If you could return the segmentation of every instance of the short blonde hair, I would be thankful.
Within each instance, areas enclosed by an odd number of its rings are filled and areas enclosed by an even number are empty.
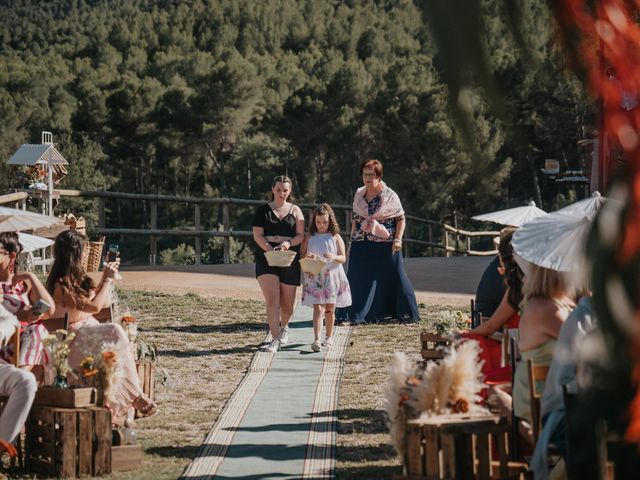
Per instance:
[[[559,293],[570,294],[571,286],[567,275],[562,272],[557,271],[538,266],[534,264],[530,264],[526,273],[522,290],[526,300],[533,298],[544,298],[551,299]]]

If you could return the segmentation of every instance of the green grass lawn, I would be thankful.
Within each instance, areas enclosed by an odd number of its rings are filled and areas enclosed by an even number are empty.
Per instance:
[[[160,365],[170,375],[166,385],[158,385],[156,393],[160,408],[159,415],[137,421],[137,437],[146,450],[143,467],[135,471],[101,478],[154,480],[178,478],[217,419],[225,403],[242,379],[254,353],[266,334],[266,327],[263,301],[205,298],[193,294],[175,295],[125,290],[119,292],[121,300],[139,320],[140,336],[157,345]],[[401,471],[400,462],[390,445],[383,414],[383,390],[393,352],[401,351],[419,356],[419,332],[425,329],[441,332],[451,330],[459,320],[452,307],[420,305],[424,323],[403,325],[393,324],[359,326],[354,329],[346,360],[346,366],[340,391],[337,451],[338,461],[337,478],[388,478]]]

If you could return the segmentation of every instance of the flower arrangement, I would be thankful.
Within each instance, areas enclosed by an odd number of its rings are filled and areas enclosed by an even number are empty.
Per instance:
[[[52,365],[55,370],[55,386],[61,388],[67,388],[67,376],[70,370],[68,359],[70,348],[69,346],[76,336],[75,332],[68,332],[63,329],[59,329],[53,334],[49,335],[43,339],[43,343],[50,355]]]
[[[127,314],[122,316],[121,321],[121,325],[127,334],[130,342],[133,344],[135,343],[138,335],[137,321],[135,317],[131,315]]]
[[[118,379],[120,371],[117,352],[115,344],[104,344],[100,359],[100,365],[98,377],[98,400],[100,405],[107,406],[113,402],[114,387]]]
[[[441,361],[415,365],[408,360],[404,354],[396,353],[391,368],[391,375],[387,386],[385,403],[392,443],[401,456],[404,452],[405,425],[407,420],[440,415],[463,414],[468,415],[489,413],[487,409],[480,405],[481,398],[480,394],[483,387],[482,362],[478,362],[479,346],[476,341],[466,341],[451,348]]]

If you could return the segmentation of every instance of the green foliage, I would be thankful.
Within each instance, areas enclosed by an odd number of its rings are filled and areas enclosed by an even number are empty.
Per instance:
[[[192,246],[181,243],[175,249],[165,249],[160,252],[160,263],[163,265],[191,265],[195,263],[195,251]]]
[[[563,60],[552,46],[547,6],[532,0],[522,2],[522,35],[514,35],[511,12],[498,0],[452,0],[451,7],[464,3],[466,15],[485,25],[484,36],[470,42],[463,23],[444,30],[430,23],[429,1],[385,0],[338,2],[331,0],[201,0],[150,2],[146,0],[18,1],[5,3],[0,33],[0,158],[8,158],[21,143],[39,141],[40,130],[49,130],[70,164],[70,173],[60,187],[145,193],[263,198],[274,175],[286,173],[293,178],[297,199],[310,202],[349,203],[359,183],[358,166],[363,159],[380,158],[385,164],[385,180],[400,193],[406,210],[415,215],[443,220],[456,211],[470,216],[486,209],[517,205],[533,197],[529,153],[539,167],[545,158],[565,158],[568,166],[577,167],[578,118],[585,111],[583,94],[575,80],[562,73]],[[149,206],[129,208],[109,202],[106,221],[110,227],[149,225]],[[470,74],[484,57],[498,87],[507,93],[501,111],[490,110],[481,96],[484,77]],[[170,229],[186,222],[183,205],[165,206],[158,220]],[[96,203],[65,200],[61,208],[85,215],[92,226],[96,220]],[[458,83],[452,83],[448,53],[442,45],[462,46],[467,62],[458,62]],[[13,188],[15,171],[0,161],[0,192]],[[248,226],[246,211],[232,212],[231,224],[240,228]],[[545,202],[566,191],[543,185]],[[211,226],[222,222],[222,210],[202,221]],[[510,138],[503,132],[516,124],[521,134]],[[442,33],[455,35],[451,44],[438,42]],[[532,45],[527,56],[518,47],[519,41]],[[455,123],[462,110],[467,121]],[[134,243],[127,250],[133,253],[140,246]]]

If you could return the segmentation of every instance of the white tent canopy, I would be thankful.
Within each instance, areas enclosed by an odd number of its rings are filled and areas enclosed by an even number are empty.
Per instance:
[[[521,263],[521,260],[546,268],[563,272],[580,272],[583,266],[583,257],[587,236],[592,224],[595,213],[579,216],[559,212],[555,212],[542,217],[538,218],[524,225],[515,232],[512,239],[512,246],[519,264],[526,274],[526,264]]]
[[[34,235],[19,232],[18,234],[19,240],[23,248],[23,252],[33,252],[40,249],[48,247],[54,244],[54,240],[41,237]]]
[[[536,206],[535,202],[531,201],[528,205],[493,212],[475,216],[471,219],[492,222],[508,226],[520,227],[525,224],[536,218],[547,215],[548,214]]]
[[[585,199],[578,201],[556,211],[558,212],[580,216],[598,211],[603,204],[607,201],[607,198],[602,196],[599,191],[594,191],[591,196]]]
[[[33,230],[39,228],[48,227],[62,222],[62,220],[52,216],[48,216],[24,210],[0,206],[0,232],[15,232],[25,230]]]

